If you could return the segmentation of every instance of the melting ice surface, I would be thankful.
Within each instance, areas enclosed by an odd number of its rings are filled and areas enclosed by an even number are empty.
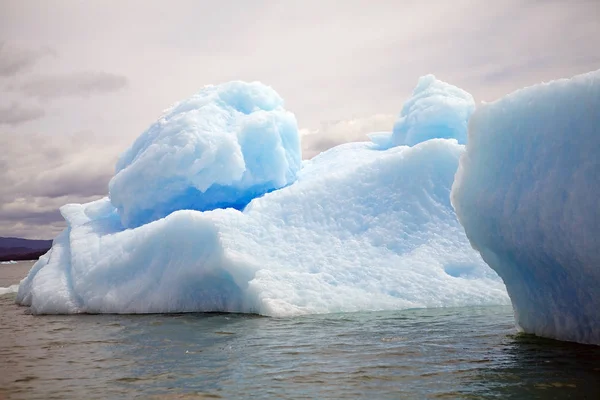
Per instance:
[[[294,116],[285,110],[279,96],[270,88],[257,83],[236,82],[207,88],[171,109],[153,125],[122,155],[110,187],[110,196],[94,203],[65,205],[60,209],[69,227],[55,239],[52,249],[38,261],[20,285],[17,300],[37,313],[133,313],[203,311],[253,312],[271,316],[426,307],[507,304],[509,300],[501,281],[472,248],[450,204],[450,191],[466,135],[466,120],[474,108],[472,98],[465,92],[429,76],[422,78],[396,126],[412,126],[406,146],[395,146],[399,129],[387,134],[378,134],[375,142],[343,144],[301,164],[298,132]],[[419,140],[419,127],[426,129]]]
[[[462,157],[452,193],[452,201],[469,238],[488,264],[503,278],[512,301],[518,325],[527,332],[563,340],[600,344],[600,180],[600,70],[575,77],[522,89],[495,102],[479,108],[471,119],[466,153]]]

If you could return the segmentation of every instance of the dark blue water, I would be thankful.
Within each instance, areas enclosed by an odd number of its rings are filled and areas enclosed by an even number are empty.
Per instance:
[[[113,315],[33,316],[24,308],[13,305],[14,295],[0,296],[0,398],[30,399],[153,398],[248,398],[481,398],[600,399],[600,347],[558,342],[516,333],[510,307],[438,309],[342,314],[279,319],[245,315],[203,314],[123,316]]]

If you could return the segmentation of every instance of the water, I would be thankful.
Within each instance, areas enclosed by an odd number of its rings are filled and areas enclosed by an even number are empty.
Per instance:
[[[510,307],[436,309],[326,315],[283,319],[230,314],[33,316],[14,304],[14,295],[0,296],[0,399],[162,398],[373,398],[521,398],[525,399],[600,398],[600,347],[558,342],[516,333]],[[19,280],[31,264],[0,265],[0,285],[5,287]]]

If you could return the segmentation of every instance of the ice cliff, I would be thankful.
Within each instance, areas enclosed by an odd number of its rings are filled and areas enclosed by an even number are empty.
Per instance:
[[[495,102],[480,106],[470,120],[468,139],[452,191],[452,202],[469,239],[485,260],[504,280],[514,308],[517,324],[526,332],[563,340],[600,344],[600,168],[600,71],[522,89]]]

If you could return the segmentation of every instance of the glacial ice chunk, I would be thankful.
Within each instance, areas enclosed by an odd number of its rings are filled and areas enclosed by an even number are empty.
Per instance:
[[[294,115],[283,108],[283,101],[273,89],[259,83],[231,82],[222,85],[208,86],[190,98],[172,107],[143,133],[121,157],[109,186],[111,203],[118,209],[124,227],[136,227],[163,217],[176,210],[189,209],[202,211],[230,207],[241,209],[255,197],[293,182],[301,165],[301,152],[297,125]]]
[[[420,78],[411,98],[406,101],[391,134],[377,133],[369,135],[372,141],[378,144],[383,148],[387,148],[400,145],[407,145],[411,146],[424,141],[435,138],[452,138],[457,140],[459,144],[465,144],[467,137],[467,127],[469,119],[475,108],[475,103],[472,95],[459,88],[437,79],[432,75],[427,75]]]
[[[525,332],[563,340],[600,344],[600,140],[600,70],[568,79],[560,80],[519,90],[495,102],[480,106],[471,119],[466,153],[462,157],[452,192],[452,202],[472,244],[480,252],[484,259],[504,280],[514,308],[517,323]]]
[[[298,133],[274,92],[264,87],[237,83],[214,87],[172,109],[167,115],[174,116],[160,121],[141,136],[120,160],[109,197],[87,204],[69,204],[60,209],[69,227],[55,240],[52,249],[37,262],[18,288],[17,303],[30,306],[33,313],[125,313],[221,311],[255,313],[272,316],[427,307],[508,304],[508,297],[500,279],[472,249],[450,203],[450,190],[463,148],[455,139],[433,139],[410,146],[398,146],[383,150],[371,142],[343,144],[299,165]],[[254,138],[245,152],[245,138]],[[206,152],[214,151],[221,155],[204,157]],[[444,137],[448,130],[440,128],[439,135]],[[196,167],[196,158],[204,161]]]

